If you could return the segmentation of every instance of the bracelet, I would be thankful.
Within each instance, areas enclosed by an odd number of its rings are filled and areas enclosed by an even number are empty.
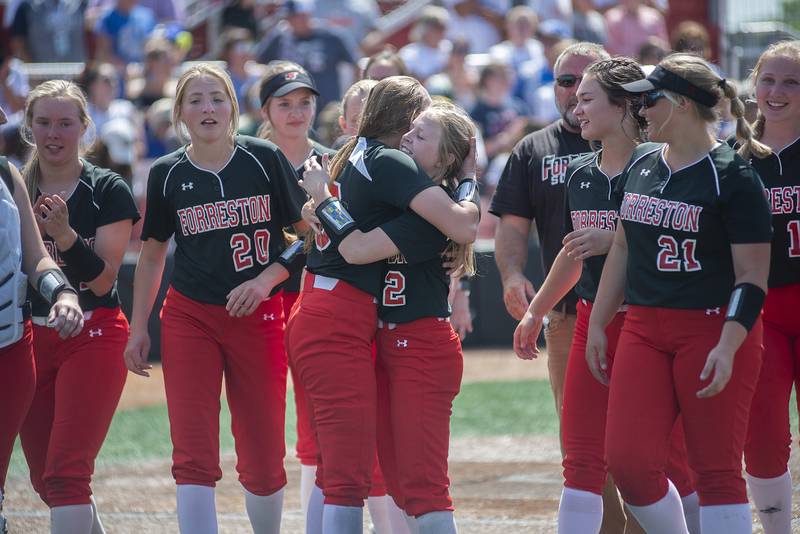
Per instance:
[[[105,270],[105,261],[97,255],[95,251],[91,249],[79,234],[70,248],[64,251],[60,251],[60,256],[70,268],[70,272],[82,282],[89,282],[97,278]]]

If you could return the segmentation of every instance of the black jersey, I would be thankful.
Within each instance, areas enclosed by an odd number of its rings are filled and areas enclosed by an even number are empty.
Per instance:
[[[378,317],[384,321],[396,323],[404,323],[427,317],[447,317],[452,313],[448,302],[449,278],[442,264],[442,254],[448,246],[448,238],[432,225],[410,210],[399,217],[381,225],[382,229],[398,248],[401,254],[386,260],[383,289],[379,302]]]
[[[423,190],[435,185],[409,156],[398,150],[392,149],[377,141],[360,138],[346,165],[334,184],[335,192],[358,225],[358,229],[365,233],[401,215],[408,207],[412,199]],[[342,280],[380,299],[383,289],[385,262],[381,261],[363,265],[349,265],[324,234],[318,236],[307,258],[307,267],[310,272]]]
[[[777,287],[800,283],[800,138],[777,153],[772,153],[764,158],[752,157],[750,162],[757,171],[764,183],[772,216],[773,231],[770,266],[769,287]]]
[[[302,275],[302,269],[290,274],[289,279],[284,282],[283,287],[284,291],[299,292]],[[337,152],[314,141],[312,141],[312,149],[308,157],[312,157],[316,156],[321,165],[322,154],[327,154],[332,157]],[[295,169],[298,179],[300,179],[304,171],[304,164],[302,164]],[[287,228],[287,232],[294,234],[293,229]],[[302,210],[302,204],[298,207]]]
[[[130,189],[121,176],[110,170],[98,167],[82,159],[82,170],[75,189],[69,197],[65,199],[69,214],[69,225],[90,248],[94,248],[97,228],[129,218],[135,224],[140,218]],[[113,308],[120,305],[116,281],[107,294],[99,296],[92,292],[86,284],[81,282],[83,277],[63,260],[53,238],[45,233],[43,240],[45,246],[50,255],[63,271],[73,286],[79,290],[79,302],[82,309],[87,311],[102,307]],[[51,306],[35,291],[29,288],[28,295],[32,304],[33,316],[47,316]],[[37,191],[37,198],[42,194]]]
[[[598,228],[604,230],[615,231],[618,217],[619,199],[614,187],[620,175],[609,177],[599,168],[600,152],[583,156],[571,162],[568,168],[566,185],[567,193],[565,215],[565,233],[586,228]],[[584,260],[580,279],[575,287],[575,291],[579,297],[594,302],[606,256],[605,254],[590,257]]]
[[[231,158],[218,173],[197,166],[189,158],[184,147],[157,160],[151,168],[148,184],[146,215],[141,238],[167,241],[174,233],[176,242],[175,263],[171,283],[176,290],[197,301],[221,305],[227,303],[227,294],[238,285],[256,277],[286,248],[282,229],[301,220],[300,208],[305,198],[290,163],[272,142],[245,136],[237,136]]]
[[[589,143],[578,134],[568,131],[560,120],[523,138],[514,148],[500,179],[489,209],[490,213],[499,216],[507,214],[523,217],[535,221],[542,252],[542,258],[546,273],[550,270],[561,247],[564,235],[564,186],[568,165],[573,159],[592,152]],[[573,312],[576,301],[575,292],[570,292],[563,300]]]
[[[671,171],[663,158],[664,145],[658,145],[633,161],[617,186],[623,191],[619,217],[623,223],[628,245],[626,300],[629,304],[690,309],[716,308],[727,304],[735,281],[731,251],[731,244],[768,243],[771,238],[770,214],[763,186],[756,171],[727,144],[720,143],[699,161],[679,170]]]

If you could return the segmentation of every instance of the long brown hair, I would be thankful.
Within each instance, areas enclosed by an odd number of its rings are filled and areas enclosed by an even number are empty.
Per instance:
[[[692,54],[679,53],[667,56],[659,65],[683,78],[698,87],[715,96],[720,100],[727,98],[730,102],[730,112],[736,119],[736,135],[741,143],[738,153],[747,159],[751,154],[761,158],[767,155],[772,151],[768,147],[755,138],[751,127],[744,117],[744,103],[739,99],[737,90],[734,84],[718,75],[704,59]],[[716,107],[709,107],[692,99],[688,99],[701,119],[710,124],[717,123],[720,117]]]
[[[774,43],[767,48],[759,57],[756,64],[749,77],[754,91],[765,60],[777,57],[786,58],[800,65],[800,41],[796,40],[787,40]],[[753,134],[754,138],[760,140],[764,134],[766,119],[759,108],[753,127]]]
[[[469,154],[471,138],[475,137],[476,129],[474,123],[465,111],[452,103],[443,99],[435,99],[433,103],[421,114],[438,125],[442,131],[438,149],[438,158],[443,164],[440,171],[430,178],[436,183],[454,189],[458,184],[460,172]],[[454,276],[473,276],[476,271],[474,253],[472,244],[461,245],[450,241],[445,254],[450,256],[455,265]]]
[[[77,84],[70,81],[57,79],[44,82],[35,87],[29,94],[26,100],[24,111],[24,120],[21,132],[23,138],[32,148],[22,172],[30,200],[35,201],[41,176],[41,172],[38,149],[34,141],[32,133],[32,127],[34,108],[35,103],[42,98],[63,98],[71,100],[76,106],[79,120],[87,130],[94,126],[88,112],[88,106],[86,97]],[[80,152],[84,152],[86,147],[81,147]]]
[[[373,138],[371,139],[403,134],[410,130],[413,119],[430,104],[431,100],[428,93],[419,81],[407,76],[393,76],[381,80],[371,89],[363,108],[357,135],[350,139],[337,153],[331,162],[330,170],[331,180],[335,179],[344,167],[355,147],[358,137]]]

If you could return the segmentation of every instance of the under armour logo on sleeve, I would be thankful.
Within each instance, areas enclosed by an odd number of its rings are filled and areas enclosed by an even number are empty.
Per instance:
[[[649,169],[643,169],[640,171],[640,175],[647,176],[651,173],[651,170]]]
[[[181,187],[183,191],[189,190],[193,190],[193,182],[189,182],[187,183],[183,183],[182,182]]]
[[[396,344],[397,348],[407,348],[408,346],[408,340],[406,339],[398,339],[397,341],[396,339]]]
[[[90,329],[88,333],[90,338],[102,336],[102,329],[98,329],[94,330]]]
[[[591,184],[589,183],[591,182],[581,182],[580,184],[580,188],[583,189],[589,189]]]

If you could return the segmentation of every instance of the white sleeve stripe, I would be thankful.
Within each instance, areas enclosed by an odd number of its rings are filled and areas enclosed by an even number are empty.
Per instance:
[[[100,206],[95,202],[94,195],[94,189],[92,185],[87,182],[82,178],[79,178],[79,183],[83,184],[85,186],[90,190],[92,201],[92,203],[98,211],[100,210]]]
[[[164,183],[162,194],[163,198],[166,198],[166,194],[167,184],[171,174],[175,167],[183,161],[186,156],[185,151],[178,160],[172,165],[167,173]]]
[[[720,196],[720,187],[718,173],[713,161],[710,156],[710,154],[707,154],[706,157],[708,160],[711,166],[714,176],[715,181],[715,185],[717,196]]]
[[[261,169],[268,183],[269,182],[270,182],[269,176],[264,167],[260,161],[256,156],[246,149],[240,145],[237,144],[236,146],[255,160],[255,161]]]

